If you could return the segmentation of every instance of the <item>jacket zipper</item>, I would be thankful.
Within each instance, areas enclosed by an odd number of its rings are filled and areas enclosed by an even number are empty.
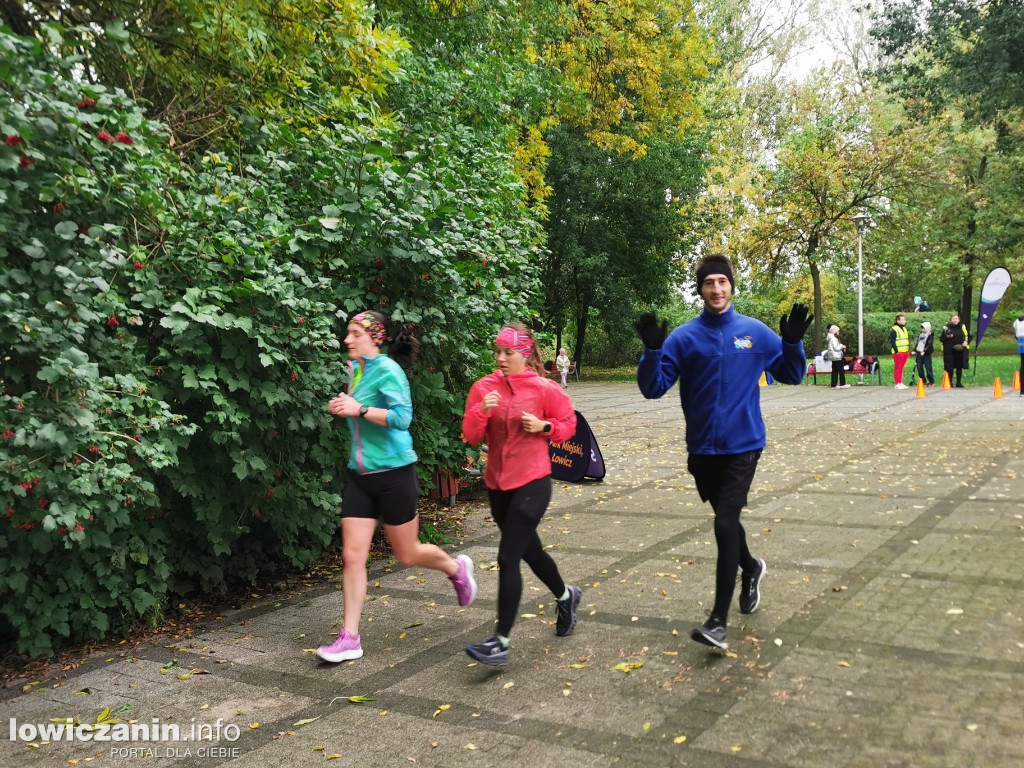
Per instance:
[[[356,451],[356,462],[361,474],[366,474],[366,469],[363,462],[363,450],[361,440],[359,421],[359,417],[353,417],[354,439]],[[355,391],[362,380],[362,371],[360,368],[360,374],[357,379],[355,375],[355,367],[353,364],[353,384],[351,388],[350,396],[354,397]]]

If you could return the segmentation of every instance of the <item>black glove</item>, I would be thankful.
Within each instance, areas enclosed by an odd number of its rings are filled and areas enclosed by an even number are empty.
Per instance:
[[[660,349],[662,346],[667,336],[667,321],[663,321],[659,327],[656,313],[650,312],[642,314],[634,324],[636,330],[647,349]]]
[[[809,314],[809,308],[801,303],[794,304],[788,317],[784,314],[780,319],[780,334],[783,340],[789,344],[800,342],[815,316]]]

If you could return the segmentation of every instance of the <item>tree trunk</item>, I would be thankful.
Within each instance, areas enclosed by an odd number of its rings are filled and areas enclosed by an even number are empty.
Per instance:
[[[574,356],[577,374],[581,373],[583,369],[583,362],[585,355],[585,338],[587,326],[587,321],[589,313],[589,302],[585,302],[579,309],[577,317],[577,329]]]
[[[812,279],[814,299],[814,327],[813,338],[814,346],[812,352],[822,350],[823,338],[821,331],[822,317],[822,308],[820,278],[820,271],[813,257],[819,245],[819,237],[816,232],[809,237],[805,251],[805,259],[809,266]]]
[[[967,273],[964,280],[960,306],[958,312],[960,316],[962,325],[973,335],[974,328],[972,320],[973,294],[973,280],[974,270],[978,257],[972,246],[976,232],[977,226],[976,216],[972,214],[967,225],[967,237],[968,249],[964,252],[963,259],[964,263],[967,267]],[[987,170],[987,155],[983,155],[979,160],[977,171],[974,178],[969,176],[966,185],[969,191],[982,182]]]
[[[811,260],[809,264],[812,281],[813,290],[814,316],[813,347],[811,351],[812,356],[818,351],[824,348],[822,329],[824,319],[823,317],[820,270],[815,261]]]
[[[968,265],[968,271],[964,280],[960,307],[958,311],[961,319],[961,323],[971,334],[972,341],[974,337],[974,327],[972,321],[973,291],[973,277],[975,254],[969,253],[965,256],[965,261]],[[973,343],[970,348],[973,348]]]

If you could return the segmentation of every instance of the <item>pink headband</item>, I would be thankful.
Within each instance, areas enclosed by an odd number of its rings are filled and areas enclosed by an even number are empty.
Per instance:
[[[387,338],[387,334],[384,324],[376,320],[372,315],[367,312],[362,312],[353,316],[350,322],[357,324],[365,330],[375,344],[379,346],[385,342]]]
[[[525,357],[528,357],[533,347],[533,341],[529,336],[509,327],[503,327],[499,332],[496,338],[495,345],[508,348],[517,351]]]

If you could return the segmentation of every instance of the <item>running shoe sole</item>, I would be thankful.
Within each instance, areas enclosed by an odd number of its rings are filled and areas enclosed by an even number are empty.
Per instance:
[[[691,637],[696,642],[722,650],[728,650],[728,642],[723,640],[721,642],[706,632],[703,627],[696,627],[692,630]]]
[[[316,652],[318,657],[325,661],[332,663],[339,663],[345,661],[353,660],[363,657],[363,652],[361,648],[344,651],[337,653],[331,653],[319,647]]]
[[[506,650],[499,654],[495,655],[486,655],[478,653],[473,646],[466,646],[466,653],[476,661],[485,665],[495,667],[502,667],[507,665],[508,661],[508,651]]]

